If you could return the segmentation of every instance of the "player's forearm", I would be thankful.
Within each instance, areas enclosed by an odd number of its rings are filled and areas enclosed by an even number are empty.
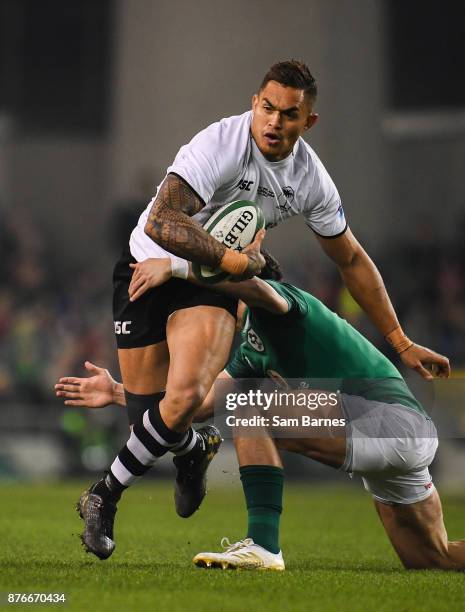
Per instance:
[[[339,266],[340,273],[345,284],[352,296],[366,313],[383,336],[387,336],[391,332],[399,325],[398,319],[380,274],[374,263],[362,248],[354,256],[351,262],[343,266]]]
[[[200,225],[181,212],[167,208],[153,211],[145,229],[146,233],[158,244],[168,251],[179,257],[204,265],[215,268],[219,265],[227,248],[207,234]]]
[[[191,217],[199,211],[205,205],[202,201],[184,181],[175,175],[168,175],[160,188],[149,215],[145,228],[145,233],[166,250],[182,258],[212,267],[217,267],[220,263],[227,248],[212,237]]]
[[[255,277],[249,280],[238,282],[221,282],[214,285],[214,290],[219,292],[242,300],[248,305],[254,307],[262,308],[274,314],[284,314],[288,312],[289,308],[287,301],[278,294],[269,284],[262,280]],[[191,266],[189,266],[188,281],[201,286],[207,286],[197,279],[193,273]]]

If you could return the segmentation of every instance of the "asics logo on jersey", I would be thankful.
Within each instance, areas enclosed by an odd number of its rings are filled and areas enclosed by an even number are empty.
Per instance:
[[[254,330],[250,328],[247,333],[247,338],[248,342],[255,350],[259,352],[263,352],[264,350],[264,346],[261,340]]]
[[[251,186],[254,182],[255,181],[251,181],[244,179],[245,180],[240,180],[237,186],[238,189],[249,191],[251,190]]]

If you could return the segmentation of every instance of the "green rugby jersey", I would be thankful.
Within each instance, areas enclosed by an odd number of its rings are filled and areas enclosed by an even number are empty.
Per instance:
[[[298,378],[331,379],[333,389],[374,400],[405,405],[426,415],[424,409],[412,394],[397,368],[377,349],[348,323],[330,310],[320,301],[308,293],[289,284],[266,281],[288,302],[290,309],[286,315],[276,315],[259,308],[249,308],[243,333],[243,341],[226,367],[227,372],[234,378],[264,378],[270,376],[270,372],[279,374],[283,379]],[[324,388],[328,388],[327,380]]]

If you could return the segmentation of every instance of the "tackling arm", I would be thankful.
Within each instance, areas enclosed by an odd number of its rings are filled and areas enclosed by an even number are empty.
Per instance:
[[[215,290],[242,300],[248,305],[263,308],[275,314],[284,314],[288,312],[289,306],[286,300],[282,297],[266,282],[254,277],[248,280],[240,282],[222,282],[214,285]],[[171,278],[172,274],[170,259],[148,259],[144,261],[130,265],[134,272],[128,289],[131,302],[135,301],[149,289],[161,285]],[[265,230],[260,230],[255,239],[244,251],[249,256],[255,257],[260,251],[260,246],[265,234]],[[187,280],[201,286],[207,286],[194,276],[190,265]]]
[[[285,314],[289,311],[289,306],[287,301],[275,291],[273,287],[261,279],[255,277],[241,282],[223,282],[215,284],[215,291],[229,295],[245,302],[248,306],[262,308],[274,314],[280,315]],[[192,283],[205,286],[193,275],[191,267],[189,267],[188,281]]]
[[[98,409],[113,404],[125,407],[126,404],[123,385],[114,380],[108,370],[97,366],[90,362],[86,361],[84,365],[91,375],[87,378],[73,377],[61,377],[55,387],[56,396],[63,398],[65,405]]]
[[[114,404],[126,407],[123,384],[114,380],[107,369],[99,367],[90,362],[85,362],[85,367],[92,375],[87,378],[73,377],[61,377],[55,387],[56,396],[64,399],[65,405],[98,409]],[[213,385],[202,404],[197,408],[194,418],[194,422],[204,422],[213,416],[214,406],[214,387]],[[230,378],[230,376],[225,370],[218,375],[216,380]]]

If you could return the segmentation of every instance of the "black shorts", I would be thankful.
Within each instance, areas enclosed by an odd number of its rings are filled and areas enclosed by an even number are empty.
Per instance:
[[[160,342],[166,339],[166,325],[169,315],[178,310],[201,305],[215,306],[226,310],[236,318],[237,300],[214,292],[206,288],[196,286],[182,279],[174,278],[160,286],[149,290],[134,302],[129,301],[128,289],[133,271],[128,264],[137,262],[126,249],[114,268],[113,279],[113,315],[116,339],[118,348],[133,348],[146,346]]]

